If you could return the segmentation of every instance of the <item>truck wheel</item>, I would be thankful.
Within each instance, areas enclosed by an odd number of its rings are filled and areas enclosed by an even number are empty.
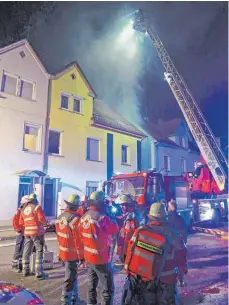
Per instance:
[[[216,210],[214,214],[214,219],[213,217],[212,224],[215,226],[213,227],[218,227],[220,225],[221,221],[221,215],[220,211]]]

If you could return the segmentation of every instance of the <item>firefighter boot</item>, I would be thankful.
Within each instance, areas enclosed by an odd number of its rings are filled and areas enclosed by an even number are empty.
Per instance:
[[[49,275],[48,277],[48,274],[43,273],[38,275],[35,277],[39,280],[43,280],[48,279]]]

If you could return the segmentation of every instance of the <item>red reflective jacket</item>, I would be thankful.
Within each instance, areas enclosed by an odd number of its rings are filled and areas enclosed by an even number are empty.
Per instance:
[[[84,214],[80,220],[79,231],[84,247],[84,257],[86,262],[93,264],[105,264],[109,262],[109,257],[110,235],[116,234],[118,231],[118,227],[116,221],[112,219],[103,213],[99,211],[93,206],[91,206],[89,211]]]
[[[38,205],[34,203],[29,203],[24,205],[21,211],[20,217],[19,220],[19,225],[24,227],[24,236],[39,236],[44,235],[45,231],[45,230],[44,226],[48,224],[48,222],[40,205]]]
[[[77,213],[72,210],[68,210],[66,209],[58,218],[56,222],[56,232],[57,238],[59,245],[59,257],[60,257],[62,261],[68,261],[79,260],[83,259],[83,246],[79,236],[78,228],[79,220],[80,222],[80,217]]]
[[[169,250],[165,260],[164,266],[160,275],[160,282],[168,284],[176,284],[178,271],[178,266],[186,267],[186,262],[183,256],[179,256],[179,251],[186,249],[184,244],[182,244],[178,236],[178,232],[173,228],[169,227],[168,223],[164,222],[154,221],[150,221],[149,225],[154,229],[155,233],[165,235],[168,239],[170,243]],[[137,235],[137,230],[133,236],[128,246],[127,257],[125,263],[125,269],[128,262],[128,259],[132,252],[132,248],[134,244],[136,235]],[[131,274],[129,271],[126,272]],[[142,278],[146,281],[147,279]]]
[[[22,227],[19,223],[21,213],[21,209],[19,207],[16,211],[16,212],[13,217],[12,222],[13,227],[16,232],[22,232],[23,230],[23,225]]]
[[[128,213],[123,219],[123,224],[120,229],[117,241],[117,254],[120,255],[126,255],[127,251],[128,244],[133,235],[135,230],[137,229],[139,225],[139,221],[136,216],[134,212],[130,212],[132,213]]]

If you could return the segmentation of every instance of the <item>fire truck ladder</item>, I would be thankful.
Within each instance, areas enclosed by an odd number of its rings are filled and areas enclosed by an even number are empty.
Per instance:
[[[199,148],[201,153],[205,160],[220,190],[227,190],[228,170],[228,163],[216,140],[200,109],[185,82],[177,70],[163,44],[158,35],[148,22],[141,9],[135,13],[133,28],[136,29],[135,30],[149,35],[157,51],[159,57],[165,69],[165,79],[168,83],[178,103],[187,123],[190,130]]]

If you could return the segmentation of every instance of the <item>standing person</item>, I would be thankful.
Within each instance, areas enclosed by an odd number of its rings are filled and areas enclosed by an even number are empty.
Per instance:
[[[177,269],[178,263],[185,265],[186,262],[179,257],[177,251],[184,247],[180,243],[177,231],[170,227],[166,219],[167,216],[164,204],[158,202],[153,204],[150,209],[149,216],[150,220],[149,224],[136,230],[128,246],[127,256],[125,262],[125,268],[128,276],[124,288],[122,302],[123,305],[178,305],[176,284],[177,278]]]
[[[121,224],[119,228],[119,234],[117,240],[117,254],[119,255],[119,259],[114,263],[116,264],[114,265],[123,267],[127,250],[128,243],[132,236],[135,230],[139,225],[140,220],[140,216],[138,212],[135,208],[136,203],[133,199],[129,194],[124,195],[126,194],[122,195],[117,199],[117,204],[118,202],[121,206],[122,210],[122,220]]]
[[[24,205],[22,209],[19,221],[20,226],[24,226],[24,233],[25,239],[23,255],[22,261],[23,265],[23,276],[30,276],[30,258],[33,247],[35,246],[36,250],[35,272],[37,279],[41,280],[47,278],[47,276],[43,270],[43,257],[45,241],[44,238],[45,230],[44,226],[48,226],[48,222],[41,207],[38,203],[37,196],[33,193],[29,195],[27,202]]]
[[[168,221],[169,225],[177,230],[179,234],[179,238],[182,245],[184,242],[185,246],[187,242],[188,229],[186,224],[184,220],[177,212],[177,206],[176,202],[173,199],[168,202]],[[184,276],[187,272],[187,264],[186,262],[185,269],[183,265],[178,265],[179,270],[178,277],[180,284],[181,288],[185,286],[184,280]],[[187,248],[185,247],[179,251],[179,257],[183,257],[184,258],[182,259],[187,261]]]
[[[24,232],[23,234],[24,229],[19,223],[19,221],[22,209],[24,204],[28,202],[27,201],[29,197],[28,195],[21,197],[20,207],[16,210],[16,212],[13,217],[13,227],[16,232],[16,243],[13,258],[12,263],[12,267],[13,271],[20,272],[18,273],[22,272],[22,259],[24,244]]]
[[[77,273],[78,263],[83,260],[82,245],[77,228],[80,220],[80,216],[77,212],[80,203],[80,199],[79,195],[72,194],[67,201],[65,200],[67,207],[63,212],[58,218],[56,222],[56,232],[57,238],[59,245],[59,256],[61,260],[65,263],[65,277],[62,291],[61,304],[64,305],[75,305],[81,302],[78,296],[78,284]]]
[[[138,205],[138,209],[140,216],[140,221],[139,226],[146,225],[149,221],[149,217],[148,217],[150,206],[150,205],[146,199],[145,199],[144,195],[140,195],[137,199]]]
[[[85,260],[88,264],[88,305],[92,305],[97,304],[97,294],[96,289],[99,281],[100,281],[102,292],[102,305],[108,305],[112,304],[113,290],[113,277],[111,268],[109,261],[110,236],[118,232],[118,227],[115,218],[108,216],[105,201],[105,195],[102,191],[98,191],[91,194],[89,202],[89,211],[84,214],[80,221],[79,230],[84,247],[84,256]]]

